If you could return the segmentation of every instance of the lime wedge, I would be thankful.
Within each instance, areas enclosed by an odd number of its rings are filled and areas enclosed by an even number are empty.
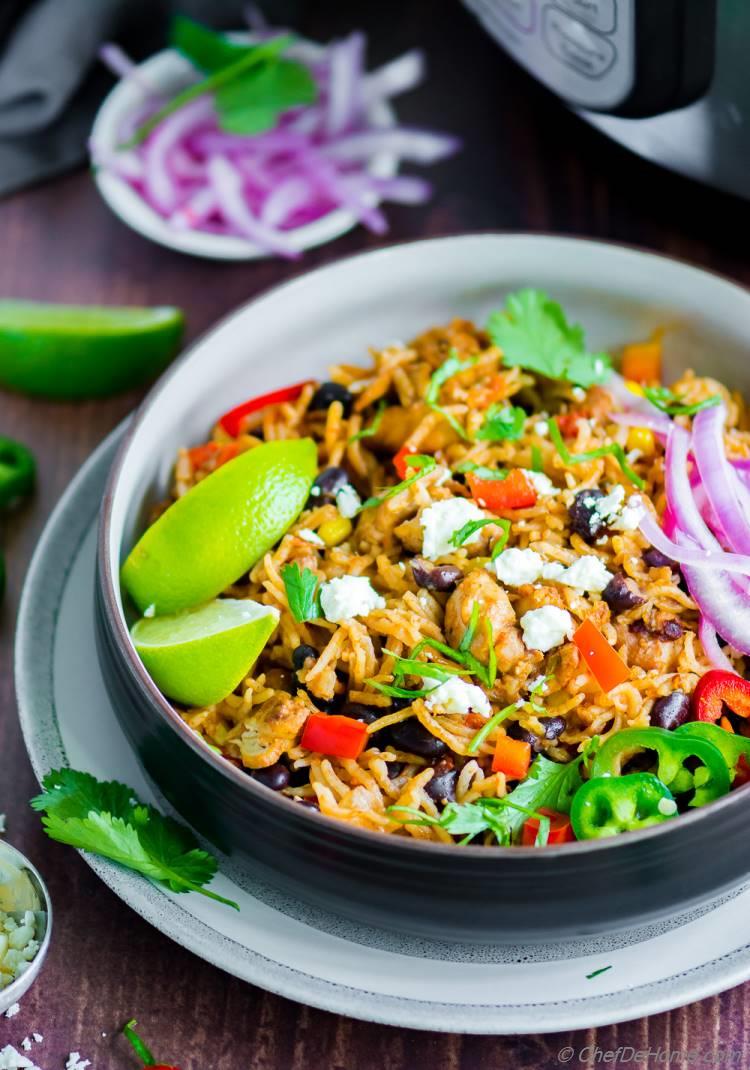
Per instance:
[[[131,307],[116,308],[72,306],[8,300],[0,302],[0,384],[25,393],[60,399],[102,397],[140,385],[159,374],[179,350],[185,320],[181,311],[172,307],[143,308]]]
[[[317,467],[317,450],[311,438],[270,442],[249,450],[223,465],[180,498],[145,532],[122,566],[121,581],[142,614],[151,606],[156,616],[196,606],[215,597],[246,572],[281,538],[298,516],[306,502]]]
[[[230,694],[251,668],[277,625],[279,616],[277,609],[249,600],[220,599],[187,611],[159,617],[141,619],[132,627],[131,634],[136,649],[152,679],[166,696],[188,706],[206,706],[214,704]]]

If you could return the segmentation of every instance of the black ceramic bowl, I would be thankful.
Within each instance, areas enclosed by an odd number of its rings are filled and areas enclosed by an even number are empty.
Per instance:
[[[119,589],[118,567],[142,529],[146,507],[163,495],[178,446],[203,440],[219,414],[241,400],[280,385],[323,374],[328,363],[359,358],[369,346],[412,336],[429,325],[463,315],[481,322],[510,289],[532,284],[549,290],[586,328],[591,347],[613,347],[647,335],[655,326],[669,324],[671,345],[681,364],[707,369],[730,384],[750,389],[750,372],[745,363],[750,294],[729,282],[674,261],[629,249],[584,241],[538,236],[477,235],[418,242],[358,256],[302,276],[247,304],[201,339],[155,386],[128,431],[113,468],[102,509],[96,607],[99,656],[121,722],[147,773],[195,829],[264,877],[299,896],[360,921],[440,939],[488,941],[546,940],[624,928],[706,902],[744,881],[750,873],[750,855],[744,846],[749,797],[747,788],[664,826],[612,839],[544,848],[456,848],[354,829],[274,794],[211,751],[184,723],[148,678],[129,640]]]

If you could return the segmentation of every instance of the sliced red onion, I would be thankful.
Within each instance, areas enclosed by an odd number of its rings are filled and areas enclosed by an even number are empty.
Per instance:
[[[613,371],[604,385],[605,389],[610,392],[615,399],[625,410],[633,412],[640,412],[651,415],[659,413],[646,397],[636,394],[629,388],[625,379],[617,372]],[[659,414],[663,416],[666,423],[671,425],[669,418],[664,414]]]
[[[741,590],[725,572],[714,572],[704,569],[684,566],[682,570],[689,592],[710,625],[723,639],[740,652],[750,655],[750,602],[746,591]],[[674,534],[681,547],[687,548],[690,539],[678,532]]]
[[[734,666],[722,649],[718,641],[717,632],[704,616],[701,616],[699,622],[698,636],[705,653],[709,661],[714,668],[726,671],[734,672]]]
[[[170,221],[176,228],[181,230],[196,229],[206,222],[219,207],[216,191],[210,187],[203,187],[198,190],[171,215]]]
[[[328,89],[328,105],[326,115],[326,132],[331,137],[335,137],[350,129],[360,114],[363,106],[362,82],[365,39],[362,33],[355,32],[345,39],[332,45],[330,51],[330,77]]]
[[[215,117],[213,101],[204,96],[192,101],[184,107],[164,119],[148,138],[143,147],[143,155],[145,168],[144,179],[145,192],[149,200],[163,213],[170,214],[176,206],[177,200],[176,184],[169,165],[169,155],[181,140],[191,134],[199,126]]]
[[[739,554],[750,554],[750,495],[738,480],[726,456],[724,440],[724,426],[727,414],[726,407],[723,403],[697,412],[693,421],[692,449],[705,493],[720,530],[732,550]]]
[[[412,89],[421,83],[425,76],[425,57],[422,50],[414,49],[387,63],[365,77],[363,87],[364,103],[369,106],[376,101],[387,99]]]
[[[413,128],[385,128],[354,133],[322,146],[320,150],[322,156],[339,160],[358,161],[367,160],[380,153],[392,154],[402,159],[424,164],[435,163],[455,153],[460,147],[460,140],[456,137]]]
[[[667,441],[665,461],[665,480],[667,499],[678,528],[699,546],[706,550],[721,550],[720,545],[706,524],[695,501],[689,474],[689,455],[690,437],[687,431],[673,423]]]
[[[656,411],[650,413],[638,411],[636,412],[612,413],[607,418],[618,425],[626,427],[643,427],[651,430],[663,439],[668,435],[671,425],[671,421]]]
[[[750,556],[721,550],[711,551],[697,546],[694,542],[688,543],[670,539],[651,514],[646,512],[639,523],[639,529],[644,536],[655,548],[681,565],[686,565],[695,570],[737,574],[750,577]]]
[[[281,227],[298,211],[310,203],[311,197],[311,184],[307,179],[301,176],[293,176],[278,184],[269,194],[262,206],[260,217],[262,223],[272,228]]]
[[[207,165],[208,177],[217,199],[218,204],[224,216],[242,235],[257,243],[261,248],[289,259],[297,258],[300,254],[276,231],[266,226],[249,211],[244,194],[242,175],[227,158],[218,155],[210,158]]]

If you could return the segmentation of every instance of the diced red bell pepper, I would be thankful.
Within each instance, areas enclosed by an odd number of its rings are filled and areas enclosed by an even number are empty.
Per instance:
[[[400,479],[404,480],[409,473],[409,466],[405,463],[408,457],[414,455],[418,452],[417,448],[409,445],[405,445],[393,456],[393,465]]]
[[[556,422],[564,438],[572,438],[576,436],[579,424],[583,418],[580,413],[572,412],[568,412],[555,417]]]
[[[345,759],[357,759],[364,748],[367,738],[367,729],[364,723],[355,719],[339,715],[312,714],[306,722],[301,741],[302,747],[315,752]]]
[[[750,718],[750,682],[736,674],[723,670],[711,670],[701,677],[694,691],[692,701],[695,720],[717,723],[723,714],[725,705],[736,715]]]
[[[574,841],[575,839],[569,816],[565,814],[546,808],[539,808],[538,812],[551,820],[547,844],[556,844]],[[540,822],[537,817],[530,817],[524,822],[521,841],[523,846],[534,846],[539,832]]]
[[[531,745],[527,742],[503,735],[498,737],[492,764],[492,772],[502,772],[507,777],[513,779],[523,779],[527,774],[531,760]]]
[[[214,441],[199,445],[188,450],[189,457],[194,469],[210,464],[214,470],[235,457],[239,451],[239,444],[235,442],[218,443]]]
[[[598,628],[589,619],[585,619],[573,635],[573,641],[580,652],[589,670],[595,678],[603,691],[608,692],[629,678],[630,670],[620,655],[605,638]]]
[[[218,423],[230,436],[237,437],[241,432],[244,418],[253,413],[274,404],[296,400],[304,388],[310,381],[308,380],[262,395],[244,402],[221,416]]]
[[[471,491],[472,496],[477,503],[493,512],[499,512],[530,507],[536,504],[537,494],[531,482],[521,469],[514,469],[503,479],[483,479],[470,472],[466,476],[467,483]]]

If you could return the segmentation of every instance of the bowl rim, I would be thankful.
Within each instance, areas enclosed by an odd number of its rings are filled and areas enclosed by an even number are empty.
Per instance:
[[[401,249],[436,243],[506,239],[519,241],[544,239],[568,245],[605,247],[662,262],[670,262],[715,279],[739,292],[743,299],[750,299],[750,288],[724,274],[681,257],[670,256],[636,244],[545,232],[485,230],[394,242],[333,260],[268,286],[219,318],[214,324],[196,337],[153,384],[129,421],[117,450],[104,489],[97,538],[97,583],[107,624],[121,663],[155,714],[204,761],[246,794],[278,809],[281,819],[296,814],[311,832],[322,819],[328,831],[352,846],[383,845],[386,840],[389,849],[415,857],[420,854],[442,861],[454,855],[457,859],[509,861],[516,858],[518,864],[595,854],[600,855],[659,838],[672,837],[710,816],[735,808],[750,796],[750,782],[705,806],[680,815],[677,819],[619,836],[549,845],[542,851],[535,847],[466,845],[456,851],[456,845],[388,835],[348,824],[306,807],[296,805],[272,792],[212,750],[186,723],[157,688],[137,655],[118,605],[119,578],[114,575],[110,563],[109,547],[112,536],[112,506],[129,449],[139,427],[165,387],[199,347],[204,345],[236,316],[307,279],[319,277],[332,268],[364,259],[384,258]]]
[[[172,250],[204,258],[225,261],[249,261],[279,258],[276,254],[268,252],[251,240],[231,235],[214,234],[207,231],[173,228],[119,175],[102,166],[93,165],[94,182],[104,202],[123,223],[143,237]],[[345,208],[339,207],[312,221],[284,232],[298,255],[333,241],[360,225],[356,216]],[[112,151],[122,98],[138,89],[124,78],[119,78],[101,102],[92,122],[89,138],[91,146],[100,141],[105,149]],[[137,64],[135,70],[155,80],[156,88],[171,81],[170,67],[177,74],[177,61],[187,63],[174,48],[166,48],[153,53]],[[393,153],[380,152],[371,159],[367,171],[379,178],[391,178],[399,173],[400,161]],[[397,116],[391,101],[375,101],[368,114],[374,125],[386,129],[396,126]],[[307,38],[298,37],[296,44],[309,52],[311,57],[323,52],[325,45]],[[233,32],[231,37],[252,42],[257,36],[249,32]]]
[[[45,933],[37,953],[24,971],[12,982],[0,991],[0,997],[4,1003],[10,1000],[10,1006],[27,992],[36,979],[47,954],[51,940],[53,921],[53,908],[49,890],[38,869],[20,849],[2,839],[0,843],[0,853],[6,851],[16,856],[20,866],[30,872],[41,890],[44,898],[43,911],[46,916]]]

